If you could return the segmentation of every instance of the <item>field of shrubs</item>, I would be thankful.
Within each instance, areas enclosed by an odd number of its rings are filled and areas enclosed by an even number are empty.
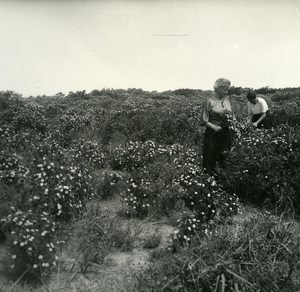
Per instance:
[[[130,231],[120,227],[118,220],[165,220],[176,229],[172,236],[172,244],[165,250],[152,253],[150,266],[136,275],[134,291],[300,291],[300,244],[298,219],[300,214],[300,111],[300,88],[275,89],[263,88],[255,91],[267,100],[273,119],[273,130],[256,130],[246,123],[246,89],[232,87],[230,95],[235,117],[231,121],[231,130],[234,137],[234,146],[228,155],[226,167],[217,179],[204,173],[201,165],[202,143],[204,128],[200,126],[199,115],[202,103],[213,92],[187,89],[163,92],[147,92],[140,89],[117,90],[107,89],[56,95],[23,98],[15,92],[0,92],[0,243],[5,251],[0,264],[0,279],[5,279],[0,286],[0,291],[31,291],[29,287],[45,287],[52,275],[58,273],[61,252],[68,246],[71,234],[76,237],[76,253],[83,258],[88,250],[96,250],[95,257],[87,262],[101,263],[108,250],[130,250],[133,236]],[[122,201],[122,211],[114,219],[106,212],[95,211],[91,206],[97,206],[116,197]],[[89,265],[85,264],[78,272],[87,275]]]

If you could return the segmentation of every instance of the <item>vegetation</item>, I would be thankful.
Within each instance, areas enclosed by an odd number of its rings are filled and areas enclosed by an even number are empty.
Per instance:
[[[0,215],[0,240],[8,253],[3,257],[1,274],[14,281],[21,279],[33,284],[45,284],[58,269],[62,250],[73,249],[78,255],[78,272],[85,276],[94,265],[105,265],[105,257],[112,252],[129,252],[134,250],[138,234],[132,231],[134,222],[165,218],[175,231],[171,237],[171,244],[164,250],[158,249],[165,242],[160,233],[153,234],[141,246],[153,255],[151,265],[136,276],[136,290],[167,291],[296,291],[300,289],[299,276],[299,238],[295,232],[298,223],[292,220],[300,215],[299,185],[300,157],[300,130],[296,126],[300,119],[299,88],[278,89],[258,88],[257,93],[264,94],[272,112],[274,128],[270,130],[255,130],[246,123],[246,88],[231,88],[230,97],[235,115],[230,121],[234,142],[231,152],[227,154],[227,168],[219,171],[219,177],[209,177],[201,168],[203,129],[199,122],[199,111],[204,100],[212,92],[187,89],[163,92],[146,92],[140,89],[117,90],[107,89],[39,97],[24,98],[13,92],[0,92]],[[99,207],[112,198],[121,198],[122,209],[117,215]],[[250,204],[260,209],[237,223],[240,211]]]

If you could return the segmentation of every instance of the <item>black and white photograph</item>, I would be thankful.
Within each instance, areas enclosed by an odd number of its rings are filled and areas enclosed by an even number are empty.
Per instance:
[[[0,0],[0,292],[276,292],[300,292],[300,0],[9,0]]]

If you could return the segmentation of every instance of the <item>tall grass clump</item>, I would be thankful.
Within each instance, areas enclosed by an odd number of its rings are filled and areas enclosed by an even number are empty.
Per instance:
[[[296,275],[299,273],[300,247],[300,238],[295,232],[294,222],[287,222],[266,212],[256,212],[246,219],[235,222],[231,225],[222,225],[213,232],[204,236],[194,237],[189,246],[180,250],[173,256],[167,252],[160,260],[154,261],[154,267],[139,276],[139,286],[155,291],[161,290],[166,291],[263,291],[298,291],[300,287],[300,282]]]

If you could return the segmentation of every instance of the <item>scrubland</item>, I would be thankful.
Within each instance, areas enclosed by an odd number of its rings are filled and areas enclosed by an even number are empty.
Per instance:
[[[298,219],[300,212],[300,130],[298,126],[300,119],[300,92],[298,88],[276,89],[265,88],[258,90],[268,102],[273,119],[273,130],[255,130],[246,123],[246,89],[232,88],[230,96],[235,118],[230,118],[231,131],[234,138],[232,150],[227,155],[226,169],[219,169],[218,178],[208,176],[201,167],[202,142],[204,130],[198,119],[202,103],[212,92],[199,90],[183,89],[158,93],[137,89],[119,90],[107,89],[56,95],[24,98],[15,92],[0,92],[0,243],[0,291],[300,291],[300,244]]]

